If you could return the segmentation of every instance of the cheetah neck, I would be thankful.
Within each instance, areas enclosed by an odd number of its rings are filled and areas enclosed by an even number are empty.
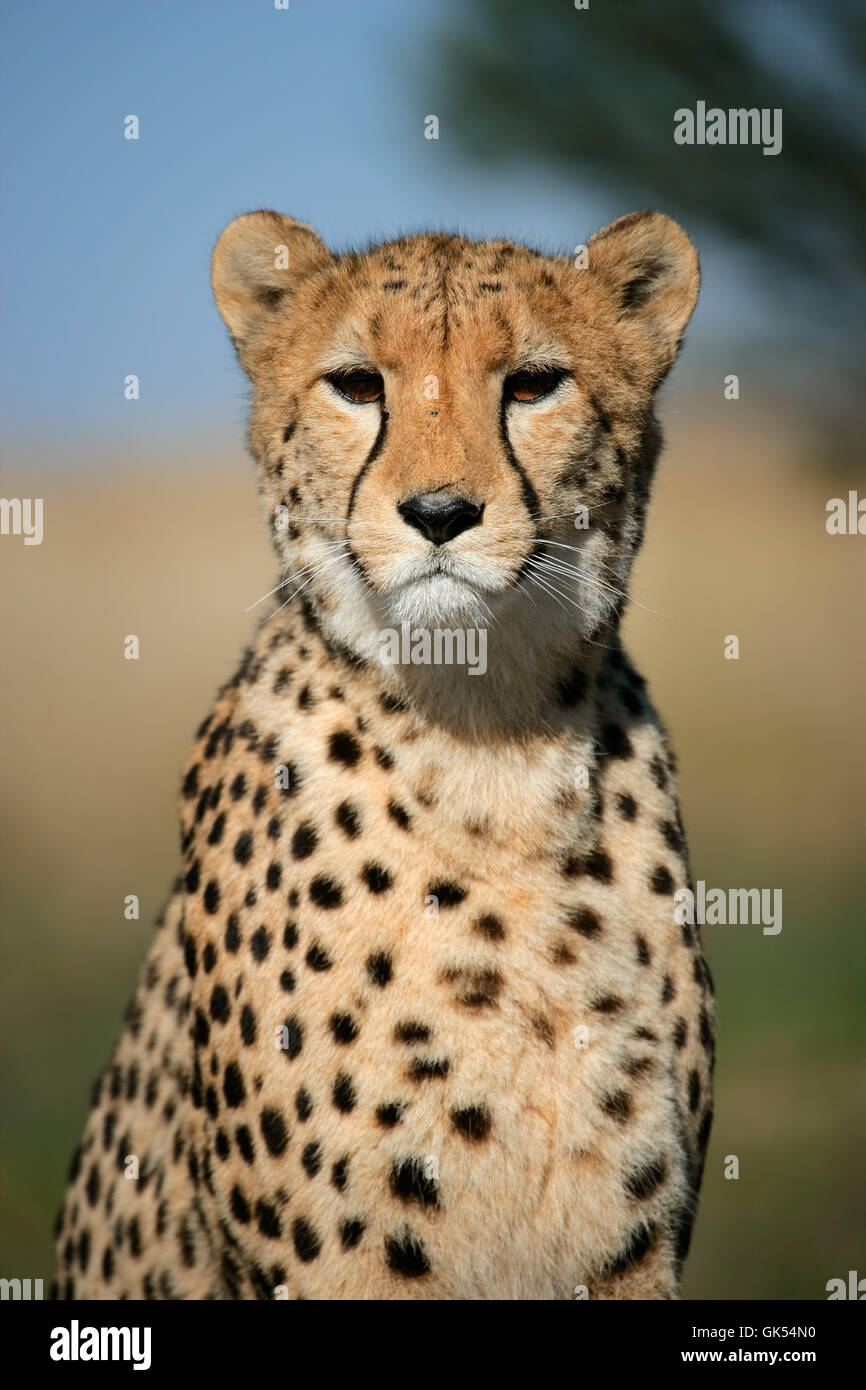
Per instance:
[[[600,623],[590,637],[578,638],[567,614],[566,621],[540,622],[530,605],[513,604],[482,632],[483,640],[471,641],[470,633],[459,630],[467,655],[476,657],[483,648],[484,665],[434,660],[438,650],[446,657],[449,650],[447,638],[437,647],[437,629],[421,629],[430,642],[420,642],[417,629],[395,629],[371,603],[355,612],[353,622],[347,623],[345,609],[324,613],[308,601],[299,611],[299,626],[320,645],[321,656],[343,672],[348,668],[385,702],[411,710],[425,734],[439,731],[456,739],[459,745],[558,738],[563,731],[576,734],[593,729],[608,657],[620,653],[617,618]],[[393,633],[390,648],[400,658],[431,654],[434,659],[383,661],[384,632]]]

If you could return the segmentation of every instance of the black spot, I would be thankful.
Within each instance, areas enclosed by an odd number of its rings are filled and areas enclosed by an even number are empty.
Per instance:
[[[361,747],[353,735],[346,731],[340,731],[330,736],[328,757],[333,761],[338,762],[348,767],[355,767],[361,758]]]
[[[254,959],[258,962],[263,961],[269,955],[271,944],[271,934],[264,925],[260,925],[251,936],[250,941],[250,949]]]
[[[219,886],[215,880],[211,880],[207,885],[203,896],[203,900],[206,911],[212,915],[218,911],[220,902],[220,893]]]
[[[399,1123],[406,1107],[403,1101],[394,1101],[378,1106],[375,1113],[377,1122],[383,1127],[390,1128]]]
[[[410,1044],[430,1041],[431,1029],[425,1024],[415,1021],[405,1021],[397,1024],[394,1031],[395,1040]]]
[[[700,1012],[699,1023],[699,1028],[701,1043],[705,1050],[712,1053],[714,1040],[712,1026],[706,1010],[703,1007]]]
[[[439,1201],[437,1183],[425,1173],[424,1160],[417,1157],[410,1157],[399,1161],[395,1161],[390,1172],[390,1184],[392,1193],[404,1202],[416,1202],[423,1206],[438,1207]]]
[[[232,1108],[236,1108],[244,1101],[246,1093],[242,1075],[236,1063],[232,1062],[226,1068],[223,1083],[223,1093],[227,1104]]]
[[[602,930],[602,924],[599,915],[592,909],[586,906],[579,906],[569,911],[566,916],[566,922],[569,927],[590,940],[598,936]]]
[[[99,1199],[101,1187],[98,1167],[95,1164],[91,1167],[85,1189],[88,1201],[91,1206],[95,1206]]]
[[[230,1013],[230,1007],[228,995],[224,987],[216,984],[212,992],[209,1009],[211,1017],[214,1021],[224,1023],[228,1020]]]
[[[300,825],[295,831],[291,843],[291,851],[294,858],[300,860],[307,858],[315,851],[318,843],[318,835],[314,826],[308,823]]]
[[[651,878],[651,887],[654,892],[661,895],[671,894],[674,890],[674,881],[672,876],[668,869],[662,865],[658,865],[653,871]]]
[[[403,807],[394,801],[390,801],[387,808],[390,816],[401,829],[408,831],[411,826],[411,819],[409,815]]]
[[[700,1102],[701,1090],[700,1079],[697,1071],[693,1069],[689,1072],[688,1087],[688,1098],[689,1108],[692,1113],[696,1112]]]
[[[331,1174],[331,1184],[340,1192],[345,1191],[348,1184],[348,1168],[349,1160],[348,1156],[343,1156],[332,1165]]]
[[[712,1110],[708,1110],[703,1117],[698,1134],[698,1143],[700,1151],[703,1154],[707,1146],[711,1129],[713,1118],[713,1114]]]
[[[673,822],[666,820],[661,820],[658,824],[667,845],[674,853],[682,854],[684,849],[684,842],[682,834],[678,828]]]
[[[287,993],[294,992],[296,986],[296,982],[294,972],[289,969],[284,969],[279,976],[279,983],[282,990]]]
[[[235,1137],[239,1152],[248,1165],[252,1165],[255,1157],[255,1152],[251,1134],[247,1126],[243,1125],[237,1128],[235,1132]]]
[[[612,863],[608,854],[602,849],[598,848],[590,852],[586,857],[584,863],[584,872],[591,877],[603,883],[610,883],[613,876]]]
[[[287,1059],[292,1060],[298,1056],[303,1047],[303,1028],[301,1022],[293,1016],[285,1020],[284,1026],[286,1030],[286,1045],[284,1049]]]
[[[611,1014],[619,1012],[623,1008],[623,1003],[622,999],[614,995],[606,995],[596,999],[592,1002],[591,1007],[594,1011],[604,1014]]]
[[[631,1112],[631,1103],[629,1095],[623,1091],[608,1093],[602,1098],[601,1107],[609,1116],[621,1124],[626,1122],[630,1118]]]
[[[142,1248],[141,1235],[138,1217],[134,1216],[129,1222],[128,1231],[128,1240],[130,1252],[135,1258],[140,1257]]]
[[[236,861],[242,865],[246,865],[252,857],[253,847],[253,842],[252,835],[249,831],[245,831],[239,836],[234,845],[233,854]]]
[[[655,1242],[656,1229],[653,1225],[639,1229],[633,1234],[628,1243],[618,1256],[606,1266],[603,1272],[604,1277],[610,1277],[624,1272],[640,1262],[650,1250]]]
[[[451,1119],[454,1126],[464,1139],[470,1142],[481,1142],[487,1139],[490,1131],[492,1121],[490,1112],[484,1104],[453,1109],[451,1113]]]
[[[230,1204],[232,1213],[235,1219],[242,1224],[249,1224],[251,1214],[248,1201],[239,1186],[235,1185],[232,1190],[230,1196]]]
[[[190,935],[186,934],[184,940],[184,958],[187,970],[191,978],[194,977],[197,971],[197,954],[195,944],[193,939]]]
[[[251,1005],[247,1004],[243,1008],[241,1014],[241,1033],[242,1039],[245,1045],[249,1046],[255,1043],[257,1036],[257,1022],[255,1013]]]
[[[336,809],[334,814],[336,823],[349,838],[357,838],[361,831],[360,815],[356,807],[348,801],[343,801]]]
[[[299,1259],[306,1264],[317,1258],[321,1248],[321,1241],[314,1229],[304,1218],[297,1218],[293,1224],[292,1232],[294,1247]]]
[[[439,907],[451,907],[459,905],[466,898],[468,890],[450,881],[437,881],[428,888],[426,896],[434,896],[438,901]]]
[[[364,867],[362,874],[363,879],[370,891],[375,894],[380,894],[388,889],[391,885],[393,880],[390,872],[379,864],[369,864]]]
[[[312,902],[325,909],[332,909],[339,906],[344,898],[342,888],[334,879],[324,875],[320,875],[313,879],[309,887],[309,896]]]
[[[669,975],[665,975],[662,988],[661,999],[662,1004],[667,1004],[674,998],[675,992],[675,988],[673,980]]]
[[[628,793],[619,793],[616,797],[616,801],[617,807],[622,817],[627,820],[632,821],[636,819],[638,811],[638,806],[634,797]]]
[[[232,799],[236,801],[241,799],[245,794],[247,790],[247,786],[245,777],[243,773],[239,773],[232,782],[229,789]]]
[[[629,1196],[636,1200],[644,1200],[654,1193],[666,1177],[667,1169],[666,1159],[660,1157],[633,1170],[624,1177],[624,1186]]]
[[[312,1113],[313,1107],[312,1099],[306,1088],[302,1087],[298,1092],[295,1098],[295,1107],[298,1118],[302,1121],[306,1121]]]
[[[355,1248],[359,1243],[366,1228],[366,1223],[360,1218],[344,1219],[339,1226],[340,1239],[343,1249]]]
[[[184,779],[182,786],[182,795],[185,799],[189,800],[196,796],[198,792],[198,782],[199,764],[194,764],[188,771]]]
[[[272,862],[267,869],[266,878],[266,885],[269,891],[276,891],[281,886],[282,880],[282,866],[277,862]]]
[[[228,919],[224,940],[226,948],[229,952],[234,953],[238,951],[240,944],[240,937],[237,914],[232,913]]]
[[[645,966],[651,964],[651,955],[649,947],[645,937],[641,934],[637,934],[635,938],[635,942],[637,958],[639,964]]]
[[[294,922],[286,922],[283,933],[283,946],[287,951],[297,946],[298,936],[297,928]],[[290,902],[293,895],[289,894]]]
[[[427,1274],[431,1267],[422,1242],[406,1228],[402,1233],[389,1235],[385,1240],[386,1259],[389,1267],[395,1272],[409,1278],[421,1277]]]
[[[311,1141],[304,1147],[301,1157],[302,1165],[309,1178],[316,1176],[322,1167],[322,1145],[317,1141]]]
[[[317,972],[322,972],[326,971],[332,967],[333,963],[326,950],[318,943],[314,943],[307,951],[305,959],[308,966],[313,970]]]
[[[393,971],[391,956],[384,952],[377,952],[368,957],[366,963],[366,969],[371,982],[381,988],[385,987],[392,979]]]
[[[447,1076],[450,1066],[448,1059],[414,1057],[409,1067],[408,1073],[411,1079],[418,1081],[441,1078]]]
[[[261,1234],[269,1238],[278,1239],[282,1234],[282,1227],[275,1208],[269,1203],[259,1200],[256,1205],[256,1211],[258,1222],[258,1228]]]
[[[215,965],[217,957],[216,949],[212,943],[208,942],[204,947],[203,956],[203,965],[206,973],[211,973]]]
[[[478,934],[491,941],[500,941],[504,939],[506,934],[505,929],[500,919],[495,914],[484,914],[474,923],[474,928]]]
[[[652,1057],[629,1058],[622,1065],[622,1069],[630,1076],[634,1078],[638,1078],[654,1069],[654,1063]]]
[[[377,746],[374,751],[376,761],[383,770],[388,771],[392,769],[394,765],[394,760],[391,754],[383,748]]]
[[[659,757],[654,756],[651,760],[649,765],[652,777],[659,789],[665,789],[668,784],[668,775],[666,767]]]
[[[329,1026],[335,1041],[343,1046],[351,1043],[357,1038],[359,1030],[356,1023],[350,1014],[343,1012],[331,1015]]]
[[[455,984],[455,1000],[464,1006],[473,1007],[493,1006],[504,984],[500,971],[491,968],[453,967],[444,970],[440,977],[443,982]]]
[[[404,711],[406,707],[405,703],[398,697],[387,693],[382,693],[379,698],[379,702],[383,710],[387,713],[392,713]]]
[[[688,1031],[686,1021],[680,1017],[675,1022],[673,1033],[673,1038],[674,1044],[677,1050],[681,1050],[686,1044]]]
[[[356,1095],[353,1083],[350,1077],[344,1073],[340,1073],[335,1079],[332,1089],[332,1100],[335,1108],[344,1113],[350,1113],[356,1106]]]

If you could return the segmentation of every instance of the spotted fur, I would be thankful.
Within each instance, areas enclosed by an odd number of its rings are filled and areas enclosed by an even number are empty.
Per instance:
[[[249,438],[283,581],[243,663],[200,728],[181,793],[183,866],[74,1159],[57,1235],[58,1294],[76,1298],[565,1299],[676,1298],[711,1119],[713,993],[696,930],[675,921],[674,894],[690,880],[669,742],[618,637],[625,588],[640,541],[660,438],[652,407],[698,295],[697,257],[681,229],[656,213],[623,218],[590,241],[587,269],[513,245],[431,233],[335,257],[305,225],[268,212],[239,217],[220,238],[212,261],[215,297],[254,389]],[[415,627],[487,625],[489,670],[476,679],[457,666],[386,666],[378,634],[405,621]],[[416,496],[458,498],[476,520],[439,545],[397,510]],[[508,383],[525,368],[553,371],[554,387],[528,402],[509,397]],[[381,398],[358,402],[341,393],[342,372],[378,373]],[[589,529],[574,528],[577,506],[588,508]]]

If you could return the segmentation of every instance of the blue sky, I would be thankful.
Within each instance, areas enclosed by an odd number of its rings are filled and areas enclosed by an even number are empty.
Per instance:
[[[435,35],[459,19],[459,0],[292,0],[289,12],[274,11],[272,0],[39,0],[11,0],[0,18],[3,66],[0,88],[5,174],[0,295],[5,329],[0,394],[4,433],[15,442],[37,441],[57,464],[87,448],[134,449],[143,441],[199,431],[240,437],[246,390],[209,294],[208,261],[213,241],[234,214],[268,205],[308,220],[335,248],[429,224],[521,239],[563,250],[632,206],[589,185],[568,188],[544,171],[505,163],[490,172],[464,163],[442,104],[435,62]],[[748,292],[731,297],[731,260],[723,248],[704,246],[705,294],[692,337],[699,348],[748,305]],[[123,400],[123,377],[140,376],[142,397],[136,405]],[[140,141],[123,139],[123,119],[130,113],[141,118]],[[440,141],[424,140],[423,121],[430,112],[440,117]]]

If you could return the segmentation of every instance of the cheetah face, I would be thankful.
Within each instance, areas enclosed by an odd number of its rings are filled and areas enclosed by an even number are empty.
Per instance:
[[[698,293],[697,256],[683,231],[654,212],[623,218],[590,241],[583,266],[502,241],[477,243],[455,236],[426,233],[361,252],[334,256],[309,227],[272,212],[238,217],[222,235],[213,256],[215,298],[255,390],[249,436],[286,581],[284,597],[298,592],[351,636],[367,621],[425,627],[506,622],[513,611],[542,629],[568,618],[571,632],[592,638],[618,610],[639,539],[659,440],[652,413],[653,395],[671,365]]]

